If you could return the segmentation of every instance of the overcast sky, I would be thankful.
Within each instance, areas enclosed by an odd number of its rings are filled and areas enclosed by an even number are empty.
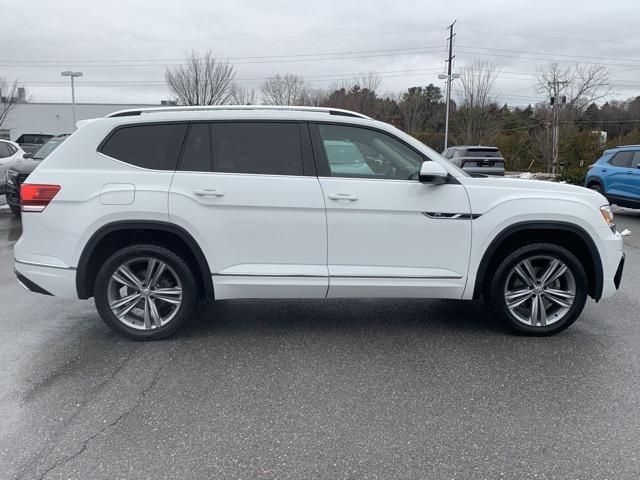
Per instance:
[[[534,86],[535,70],[556,59],[568,67],[580,61],[607,64],[612,85],[612,99],[640,95],[640,2],[636,0],[479,1],[433,0],[354,1],[194,0],[99,1],[91,0],[7,1],[0,17],[0,77],[26,85],[32,101],[45,102],[70,101],[70,88],[59,72],[69,69],[82,71],[85,76],[77,81],[76,98],[77,102],[124,103],[156,103],[170,97],[162,76],[167,64],[180,63],[187,50],[210,51],[235,65],[238,84],[258,88],[264,78],[281,72],[302,75],[319,88],[362,71],[380,71],[383,81],[378,93],[397,92],[414,85],[443,84],[437,77],[445,66],[447,26],[456,19],[455,68],[479,59],[493,61],[500,71],[496,86],[496,100],[513,104],[524,104],[541,99]]]

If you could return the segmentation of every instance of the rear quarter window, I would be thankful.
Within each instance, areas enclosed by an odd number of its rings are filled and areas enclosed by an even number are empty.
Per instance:
[[[635,152],[631,151],[623,151],[615,154],[610,161],[610,165],[617,167],[622,167],[626,168],[630,167]]]
[[[188,124],[147,124],[145,125],[135,125],[118,127],[109,135],[98,149],[100,153],[129,164],[144,168],[158,170],[175,170],[178,160],[184,137]]]

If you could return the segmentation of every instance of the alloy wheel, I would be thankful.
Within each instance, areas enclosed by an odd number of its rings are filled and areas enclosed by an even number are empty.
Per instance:
[[[128,260],[116,268],[109,279],[107,295],[107,299],[113,315],[122,323],[132,328],[140,330],[151,330],[159,328],[167,324],[175,317],[182,303],[182,286],[177,274],[168,264],[154,257],[141,257]]]
[[[505,303],[510,313],[520,322],[528,326],[543,327],[556,323],[567,315],[574,303],[576,296],[576,283],[573,273],[563,262],[553,256],[533,256],[520,261],[512,268],[507,278],[504,293]]]

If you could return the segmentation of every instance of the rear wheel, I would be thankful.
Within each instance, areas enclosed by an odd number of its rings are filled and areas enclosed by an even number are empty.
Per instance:
[[[192,270],[182,258],[172,251],[164,247],[150,244],[127,246],[109,257],[97,274],[94,290],[94,296],[97,309],[103,320],[114,330],[130,338],[138,340],[153,340],[169,337],[193,317],[197,303],[197,285]]]
[[[545,243],[536,243],[521,247],[505,257],[499,264],[492,279],[487,295],[492,308],[502,322],[517,333],[532,335],[550,335],[566,329],[576,320],[582,311],[586,301],[588,284],[584,268],[578,259],[571,252],[557,245]]]
[[[594,183],[596,182],[589,184],[589,189],[591,189],[599,193],[604,195],[604,191],[602,187],[599,183]]]

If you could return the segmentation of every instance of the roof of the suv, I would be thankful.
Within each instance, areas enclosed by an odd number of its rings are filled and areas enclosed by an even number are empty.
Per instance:
[[[217,105],[213,106],[187,106],[165,107],[159,107],[123,110],[111,113],[107,117],[116,117],[135,116],[151,114],[168,113],[195,112],[228,112],[232,111],[273,112],[308,112],[351,117],[366,119],[371,119],[368,116],[352,111],[334,108],[295,106],[247,105]]]

